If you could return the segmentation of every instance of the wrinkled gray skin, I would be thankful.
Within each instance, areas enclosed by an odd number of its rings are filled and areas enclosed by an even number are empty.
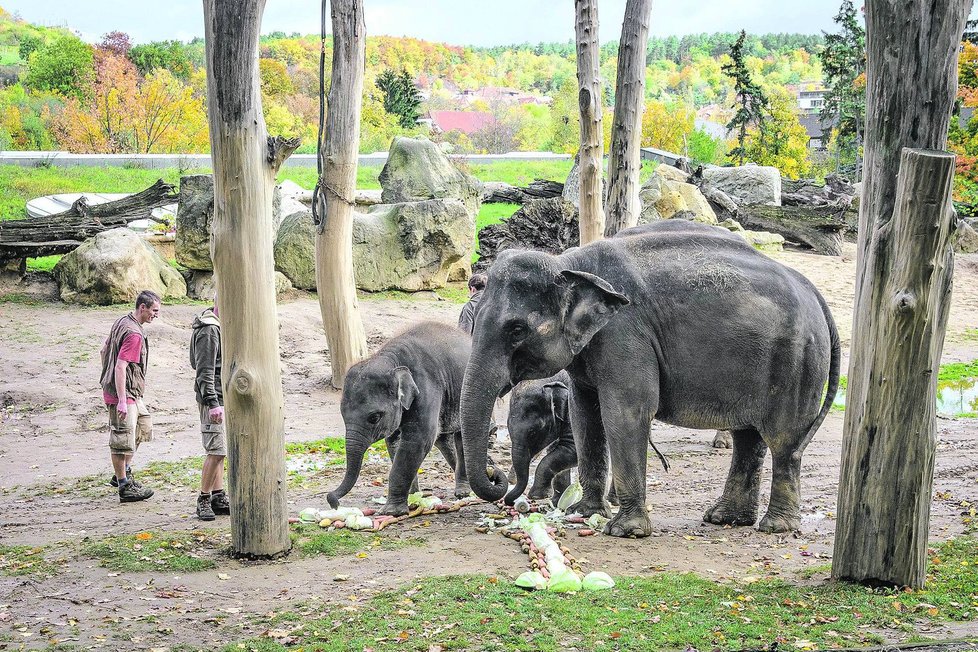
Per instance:
[[[549,498],[553,486],[553,500],[557,500],[570,483],[570,469],[578,463],[569,414],[569,393],[570,379],[566,372],[562,371],[557,375],[545,379],[522,382],[512,390],[507,424],[512,446],[513,469],[515,473],[515,483],[505,497],[505,503],[511,506],[524,491],[528,483],[530,464],[533,458],[546,449],[547,453],[537,466],[528,498],[535,500]]]
[[[470,337],[456,328],[439,323],[427,322],[415,326],[390,340],[373,356],[352,366],[345,377],[341,411],[346,430],[347,469],[341,485],[326,497],[334,509],[357,481],[365,452],[372,443],[385,439],[392,462],[389,478],[387,503],[380,513],[395,516],[408,513],[407,495],[418,490],[417,471],[433,446],[437,446],[445,459],[456,471],[456,496],[465,496],[470,492],[466,476],[459,421],[459,399],[463,377],[471,346]]]
[[[504,480],[472,475],[485,466],[491,405],[500,390],[524,380],[544,378],[566,368],[571,380],[571,415],[584,498],[570,509],[586,516],[596,513],[610,516],[604,494],[609,470],[605,450],[610,451],[610,470],[621,508],[604,530],[614,536],[648,536],[651,530],[644,497],[649,433],[651,418],[686,428],[732,430],[733,450],[730,469],[722,495],[704,514],[705,522],[746,526],[756,522],[764,457],[771,449],[773,473],[770,504],[758,527],[763,531],[784,532],[800,528],[800,465],[803,451],[828,412],[838,386],[840,351],[838,334],[825,301],[808,279],[751,248],[741,237],[718,228],[685,221],[662,221],[623,231],[618,235],[557,256],[528,251],[505,253],[493,264],[476,319],[472,353],[462,389],[462,432],[472,489],[482,498],[496,501],[506,493]]]

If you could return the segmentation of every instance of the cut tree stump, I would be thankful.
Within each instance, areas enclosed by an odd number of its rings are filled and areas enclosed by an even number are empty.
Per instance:
[[[101,232],[125,226],[133,221],[152,218],[151,213],[156,208],[177,202],[178,196],[173,185],[159,179],[155,184],[143,191],[118,200],[89,206],[83,197],[76,200],[68,210],[52,215],[0,222],[0,260],[6,260],[68,253],[90,238]]]
[[[767,231],[781,235],[787,240],[808,246],[818,253],[835,256],[841,255],[842,251],[843,234],[848,227],[845,217],[847,208],[792,206],[774,206],[756,204],[739,206],[736,218],[746,229],[758,231]]]

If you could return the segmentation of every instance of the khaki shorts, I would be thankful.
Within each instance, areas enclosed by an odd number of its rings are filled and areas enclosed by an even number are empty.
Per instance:
[[[223,422],[218,424],[211,423],[209,415],[210,408],[209,406],[198,403],[201,428],[201,435],[203,448],[208,455],[223,456],[227,455],[225,432]]]
[[[109,446],[112,453],[121,454],[129,454],[134,453],[140,444],[152,440],[152,423],[150,413],[141,399],[137,399],[136,404],[128,404],[125,420],[121,419],[115,405],[107,405],[110,428]]]

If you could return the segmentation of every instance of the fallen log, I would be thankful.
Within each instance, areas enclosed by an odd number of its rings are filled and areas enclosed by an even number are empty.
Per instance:
[[[747,230],[766,231],[782,235],[786,240],[808,246],[818,253],[835,256],[842,255],[843,232],[847,230],[846,208],[793,206],[774,206],[755,204],[739,206],[737,219]]]
[[[515,186],[502,182],[487,182],[483,184],[482,203],[514,203],[523,204],[531,200],[556,197],[562,194],[564,187],[563,183],[548,180],[536,179],[526,187]]]
[[[0,222],[0,260],[6,260],[68,253],[76,248],[86,240],[101,232],[125,226],[131,222],[142,219],[154,219],[151,215],[153,209],[177,202],[178,196],[173,185],[160,180],[143,191],[115,201],[90,206],[83,197],[76,200],[68,210],[51,215]]]

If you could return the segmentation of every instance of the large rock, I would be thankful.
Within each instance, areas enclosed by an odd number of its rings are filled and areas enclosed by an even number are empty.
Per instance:
[[[703,170],[703,177],[705,181],[726,193],[742,204],[762,204],[780,206],[782,193],[780,172],[776,167],[748,165],[739,167],[711,167]]]
[[[639,194],[641,207],[638,223],[643,224],[662,219],[682,218],[713,225],[717,225],[717,217],[711,205],[695,185],[675,180],[681,176],[688,178],[683,172],[669,166],[660,165],[642,187]],[[662,171],[674,170],[675,174],[669,173],[662,175]]]
[[[422,201],[433,199],[458,199],[464,204],[474,220],[481,201],[481,184],[477,179],[457,169],[439,148],[428,139],[398,137],[392,142],[386,163],[380,174],[379,179],[383,189],[382,200],[386,204]]]
[[[443,287],[448,280],[465,279],[468,275],[472,256],[475,225],[474,220],[462,202],[455,199],[439,199],[417,202],[375,205],[364,213],[354,213],[353,236],[353,259],[355,280],[360,289],[371,291],[394,289],[413,291]],[[299,289],[315,290],[315,230],[310,211],[287,216],[280,228],[275,247],[276,267]]]
[[[137,234],[125,227],[99,233],[62,258],[52,270],[63,301],[91,305],[105,305],[133,302],[140,291],[147,289],[155,291],[165,300],[186,297],[187,289],[183,277]]]
[[[205,271],[213,271],[213,264],[211,258],[210,243],[214,205],[214,191],[212,174],[181,176],[176,225],[175,247],[176,251],[176,260],[187,269]],[[284,218],[294,213],[309,210],[299,199],[311,192],[288,180],[274,187],[272,203],[272,239],[276,237],[279,226]]]
[[[964,220],[958,220],[957,227],[955,233],[951,235],[955,253],[974,253],[978,252],[978,232]]]
[[[198,270],[213,270],[210,251],[211,224],[214,206],[214,190],[212,174],[190,175],[181,177],[176,222],[175,246],[177,262],[189,269]]]

